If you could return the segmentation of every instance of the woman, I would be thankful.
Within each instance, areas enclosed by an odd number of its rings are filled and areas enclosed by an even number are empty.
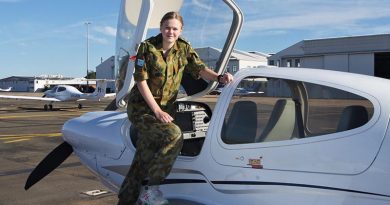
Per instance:
[[[138,130],[138,134],[137,149],[132,164],[119,192],[119,205],[135,204],[138,198],[142,202],[148,204],[168,204],[167,200],[163,198],[162,193],[158,187],[169,173],[176,158],[181,150],[183,141],[182,134],[180,128],[172,122],[175,110],[174,105],[178,92],[183,72],[188,72],[195,78],[201,77],[207,80],[214,81],[218,81],[225,84],[231,82],[233,78],[231,74],[227,73],[223,75],[219,75],[206,67],[197,54],[189,44],[180,37],[183,27],[183,22],[182,18],[178,12],[169,12],[163,16],[160,25],[160,34],[156,36],[152,37],[141,43],[136,56],[134,78],[136,84],[130,93],[127,111],[129,119],[135,126]],[[142,183],[144,179],[148,179],[147,185],[140,194]]]

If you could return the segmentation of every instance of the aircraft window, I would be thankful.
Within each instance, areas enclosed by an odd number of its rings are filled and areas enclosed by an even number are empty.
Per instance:
[[[267,125],[275,106],[276,102],[279,100],[292,100],[292,95],[290,89],[286,81],[277,79],[267,79],[260,77],[247,77],[240,82],[234,93],[227,112],[224,123],[224,127],[222,130],[222,140],[228,144],[235,144],[252,143],[269,140],[265,135],[266,132],[270,133],[272,131],[268,127],[272,125]]]
[[[59,87],[57,91],[57,92],[61,92],[66,90],[66,88],[64,87]]]
[[[323,86],[282,79],[254,77],[247,77],[239,84],[234,93],[226,114],[222,131],[222,140],[228,144],[233,144],[256,143],[287,140],[293,140],[344,131],[356,128],[365,124],[372,116],[373,110],[373,106],[370,101],[354,94],[337,89]]]
[[[329,87],[316,85],[309,83],[305,83],[308,96],[308,105],[306,129],[307,136],[314,136],[344,131],[359,127],[365,124],[373,116],[373,106],[370,101],[358,95],[341,90]]]

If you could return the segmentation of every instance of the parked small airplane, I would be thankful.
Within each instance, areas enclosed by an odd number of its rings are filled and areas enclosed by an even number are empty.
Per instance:
[[[10,87],[6,89],[1,89],[0,87],[0,92],[7,92],[11,91],[12,87]]]
[[[97,82],[96,88],[94,92],[90,94],[83,93],[74,87],[69,85],[58,85],[49,90],[45,91],[43,97],[22,96],[0,95],[0,98],[18,99],[29,100],[36,100],[50,102],[44,105],[44,110],[53,110],[53,102],[80,102],[86,100],[95,101],[99,101],[101,98],[115,96],[115,94],[106,94],[107,80],[96,80]],[[82,110],[82,104],[78,103],[78,108]]]
[[[235,204],[256,205],[260,204],[341,205],[364,205],[368,204],[385,205],[390,204],[390,130],[389,126],[390,106],[390,97],[384,94],[390,86],[390,80],[369,76],[321,69],[291,68],[265,66],[261,68],[241,68],[234,76],[234,81],[224,87],[216,102],[210,102],[210,97],[201,98],[218,86],[214,82],[194,81],[184,76],[181,82],[188,96],[178,100],[175,120],[183,132],[184,144],[170,174],[160,187],[171,204],[194,205],[224,205]],[[83,164],[87,167],[110,189],[117,192],[128,170],[136,149],[137,131],[128,119],[125,111],[100,111],[88,113],[66,122],[62,129],[64,142],[52,151],[33,171],[26,182],[25,189],[29,188],[57,167],[72,153],[78,156]],[[198,7],[199,2],[181,7],[182,1],[154,0],[123,0],[117,30],[117,67],[120,74],[118,82],[123,85],[116,98],[119,106],[124,105],[122,99],[126,97],[132,83],[131,75],[134,66],[128,57],[134,55],[136,46],[145,36],[154,21],[151,16],[179,9],[181,13],[202,13],[193,21],[200,20],[196,35],[209,34],[205,22],[215,14],[220,17],[223,10],[222,1],[206,0]],[[215,71],[221,74],[224,70],[243,23],[243,15],[233,0],[223,0],[233,15],[232,24]],[[250,90],[250,94],[240,95],[241,89]],[[218,29],[218,35],[225,33]]]

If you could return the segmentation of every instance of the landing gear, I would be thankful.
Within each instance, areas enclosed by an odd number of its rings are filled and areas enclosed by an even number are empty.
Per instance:
[[[51,110],[52,112],[53,108],[53,105],[51,104],[47,105],[46,103],[44,106],[44,110],[46,111]]]
[[[78,104],[78,109],[82,109],[82,104]]]

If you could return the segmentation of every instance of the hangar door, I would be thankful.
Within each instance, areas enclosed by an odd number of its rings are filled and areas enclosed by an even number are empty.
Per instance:
[[[383,53],[375,53],[375,75],[376,77],[380,77],[390,79],[390,52],[385,52]]]

